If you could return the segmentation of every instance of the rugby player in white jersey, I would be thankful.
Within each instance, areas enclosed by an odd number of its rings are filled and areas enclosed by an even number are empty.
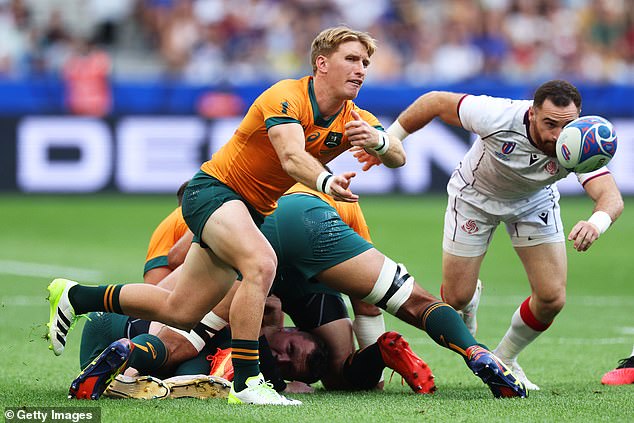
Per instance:
[[[494,352],[529,389],[538,390],[538,386],[529,381],[517,361],[519,353],[549,327],[565,303],[567,263],[564,230],[560,216],[559,195],[555,182],[570,173],[557,163],[555,150],[556,140],[565,125],[579,116],[581,108],[581,97],[577,89],[567,81],[553,80],[538,87],[533,100],[514,100],[446,92],[430,92],[421,96],[402,113],[387,132],[401,139],[425,126],[436,117],[448,124],[459,126],[477,135],[475,142],[453,173],[447,186],[448,202],[444,225],[442,298],[461,312],[468,327],[475,334],[476,324],[475,316],[482,286],[478,277],[482,262],[497,225],[504,222],[514,248],[524,266],[531,288],[531,295],[518,307],[511,320],[511,325]],[[594,209],[587,220],[578,221],[567,236],[577,251],[586,251],[623,211],[623,200],[610,171],[604,167],[594,172],[575,175],[594,203]],[[364,171],[378,162],[357,151],[358,160],[365,162]]]

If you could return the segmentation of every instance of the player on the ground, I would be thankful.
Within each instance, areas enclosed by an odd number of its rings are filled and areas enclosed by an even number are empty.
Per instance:
[[[158,393],[165,388],[153,377],[166,378],[176,376],[178,383],[176,392],[167,392],[173,397],[184,396],[178,392],[188,387],[205,387],[199,397],[205,394],[227,396],[229,388],[219,393],[223,380],[197,377],[210,374],[209,358],[220,349],[231,348],[231,335],[228,329],[221,331],[214,338],[209,338],[207,344],[199,351],[179,333],[164,324],[137,319],[113,313],[90,313],[83,330],[80,351],[80,365],[83,370],[71,385],[71,397],[98,399],[115,376],[125,368],[128,376],[152,376],[133,379],[134,383],[125,383],[126,379],[119,379],[119,383],[111,387],[115,396],[145,398],[159,397]],[[263,375],[279,392],[306,392],[308,388],[293,384],[287,385],[284,380],[297,380],[306,383],[315,382],[326,369],[326,351],[319,339],[305,332],[295,331],[285,331],[279,334],[269,329],[259,339],[260,347],[259,354]],[[271,352],[277,349],[287,349],[285,360],[296,362],[298,366],[282,367]],[[122,360],[125,355],[125,365],[121,368]],[[234,377],[223,374],[229,381]],[[271,339],[270,349],[267,339]],[[209,385],[217,387],[210,390]],[[188,375],[195,377],[187,379]]]
[[[275,84],[256,99],[231,139],[203,165],[184,191],[183,215],[194,236],[194,243],[189,250],[176,285],[172,291],[145,284],[112,285],[88,288],[59,278],[49,285],[51,310],[49,335],[52,349],[59,355],[63,351],[67,333],[78,315],[91,311],[111,311],[166,323],[187,330],[193,328],[208,311],[221,300],[233,284],[238,270],[244,280],[236,292],[230,315],[232,324],[235,377],[229,397],[229,403],[296,405],[301,403],[279,395],[265,383],[258,366],[258,336],[265,299],[274,278],[277,262],[275,253],[258,228],[264,217],[275,210],[278,198],[297,181],[313,186],[341,201],[357,202],[358,197],[348,189],[354,172],[332,175],[322,166],[352,146],[364,147],[389,167],[404,165],[405,157],[400,141],[385,134],[378,120],[370,113],[360,109],[352,102],[362,85],[375,47],[374,40],[366,33],[339,27],[322,31],[313,42],[311,52],[313,75],[297,80],[284,80]]]
[[[634,347],[629,358],[626,358],[619,361],[619,365],[614,369],[606,373],[602,376],[601,383],[605,385],[619,385],[634,384]]]
[[[229,332],[227,328],[209,341],[202,351],[198,352],[186,339],[165,325],[116,314],[99,312],[90,314],[82,335],[80,360],[83,370],[71,385],[71,397],[98,399],[115,376],[127,366],[126,374],[145,376],[134,379],[120,379],[108,389],[116,397],[154,398],[168,395],[177,397],[186,396],[180,392],[189,386],[197,389],[211,396],[223,395],[219,390],[222,380],[198,377],[201,373],[232,380],[234,371],[230,363],[218,363],[231,353]],[[332,363],[327,361],[326,345],[316,336],[293,328],[284,328],[280,300],[268,302],[260,340],[260,361],[264,375],[278,392],[312,392],[307,385],[323,377]],[[402,374],[416,393],[432,393],[435,389],[433,376],[425,363],[413,353],[404,339],[396,332],[386,332],[373,345],[349,355],[345,361],[335,364],[345,369],[339,377],[356,376],[339,382],[337,389],[370,389],[377,385],[386,366]],[[313,308],[303,313],[304,321],[322,321],[325,327],[335,322],[332,310]],[[150,375],[163,378],[174,375],[179,376],[176,395],[172,390],[162,396],[165,386]],[[319,300],[327,305],[329,294],[325,294]],[[348,350],[344,337],[340,349]],[[338,318],[347,321],[347,314]],[[175,387],[168,378],[168,386]],[[352,329],[348,327],[351,340]],[[211,370],[209,360],[214,364]],[[288,385],[285,380],[294,381]],[[334,389],[332,383],[327,388]],[[357,372],[364,376],[356,377]],[[194,376],[186,380],[187,375]]]
[[[554,146],[563,127],[578,117],[581,109],[581,96],[573,84],[560,80],[545,82],[536,91],[533,100],[515,100],[437,91],[424,94],[402,112],[387,132],[402,140],[438,117],[445,123],[462,127],[478,136],[473,145],[451,176],[447,188],[449,194],[444,226],[442,298],[462,313],[466,324],[474,334],[476,327],[475,312],[480,298],[481,284],[478,278],[481,265],[496,227],[503,222],[527,274],[532,294],[518,307],[511,320],[511,325],[494,352],[530,389],[537,390],[538,386],[529,381],[517,361],[519,353],[549,327],[565,303],[567,265],[564,230],[560,216],[559,195],[555,182],[567,176],[570,172],[558,164]],[[577,251],[586,251],[623,211],[623,201],[614,179],[606,167],[591,173],[577,175],[578,180],[594,203],[593,214],[573,227],[568,236]],[[356,156],[365,163],[364,170],[378,162],[360,152]]]

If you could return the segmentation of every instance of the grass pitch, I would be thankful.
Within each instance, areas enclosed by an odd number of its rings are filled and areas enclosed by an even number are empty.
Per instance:
[[[608,387],[600,385],[600,376],[629,354],[634,343],[634,243],[633,199],[627,199],[623,217],[586,254],[569,249],[568,301],[566,307],[549,330],[521,354],[520,361],[531,380],[543,388],[523,400],[496,400],[458,356],[434,344],[425,334],[387,315],[387,328],[400,331],[434,371],[438,390],[434,395],[416,396],[395,376],[382,392],[350,393],[327,393],[318,385],[314,395],[294,395],[305,403],[301,408],[230,406],[219,400],[191,400],[135,401],[103,399],[97,402],[66,400],[68,386],[79,370],[78,357],[80,327],[71,332],[64,356],[55,357],[42,338],[48,316],[45,288],[53,277],[67,277],[90,283],[140,282],[147,244],[154,226],[176,206],[174,196],[1,196],[2,224],[0,235],[0,401],[1,407],[100,407],[102,422],[135,421],[356,422],[461,421],[634,421],[634,386]],[[420,284],[437,296],[439,288],[444,197],[423,196],[417,197],[366,197],[361,200],[376,246],[395,260],[404,263]],[[513,312],[529,292],[528,281],[504,231],[500,226],[484,263],[481,276],[485,284],[480,310],[478,339],[493,348],[506,330]],[[593,204],[587,198],[563,198],[562,211],[567,231],[578,220],[590,216]]]

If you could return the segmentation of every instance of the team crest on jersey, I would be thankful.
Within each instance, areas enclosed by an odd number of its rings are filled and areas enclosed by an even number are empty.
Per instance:
[[[333,148],[338,147],[341,143],[343,137],[343,133],[333,132],[329,132],[324,143],[328,148]]]
[[[461,229],[468,234],[472,234],[477,233],[479,229],[475,221],[471,219],[468,219],[461,227]]]
[[[320,137],[320,132],[316,132],[311,134],[306,138],[306,142],[312,142],[316,140]]]
[[[555,162],[551,160],[545,165],[545,171],[549,173],[550,175],[554,175],[557,174],[558,170],[558,166]]]
[[[516,146],[516,143],[514,142],[504,142],[504,143],[502,146],[502,153],[506,155],[507,155],[513,152]]]

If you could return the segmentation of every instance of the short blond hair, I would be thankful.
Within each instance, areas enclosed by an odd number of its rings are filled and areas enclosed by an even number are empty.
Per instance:
[[[316,62],[316,58],[321,55],[328,57],[337,50],[340,44],[351,41],[359,41],[366,49],[370,58],[376,49],[376,40],[371,37],[368,33],[353,30],[345,26],[340,26],[323,30],[313,41],[311,47],[311,62],[314,75],[317,71]]]

